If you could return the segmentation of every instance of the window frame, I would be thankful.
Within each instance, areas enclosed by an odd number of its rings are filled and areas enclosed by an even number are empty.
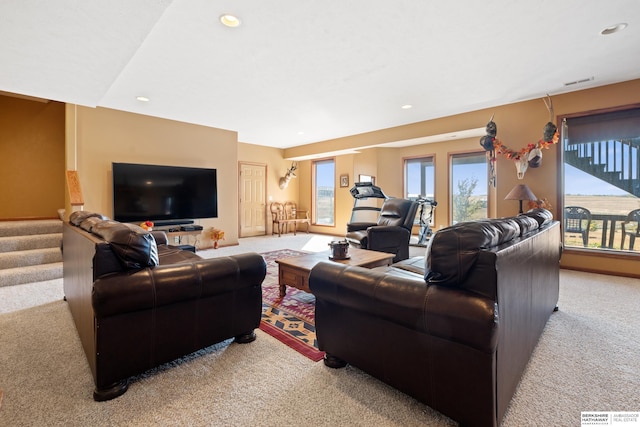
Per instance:
[[[430,160],[433,169],[433,173],[431,177],[433,188],[433,194],[426,194],[425,188],[425,178],[423,174],[424,169],[421,170],[420,195],[435,201],[436,185],[437,176],[436,171],[436,158],[435,154],[428,154],[426,155],[420,155],[408,157],[403,157],[403,197],[410,200],[417,200],[417,197],[411,197],[408,193],[408,172],[407,168],[409,164],[417,160],[421,161]],[[435,212],[433,207],[431,207],[431,215],[428,226],[433,227],[435,223]],[[422,207],[419,207],[414,221],[414,225],[419,225]]]
[[[336,219],[336,161],[335,157],[316,159],[311,161],[312,167],[311,166],[312,174],[312,203],[311,215],[312,217],[311,222],[313,226],[335,227]],[[333,166],[333,179],[332,177],[333,187],[332,212],[332,224],[318,223],[318,212],[317,189],[317,166],[320,164],[326,164],[330,162]]]
[[[595,116],[611,113],[640,108],[640,103],[626,105],[608,108],[590,110],[562,115],[557,116],[556,123],[560,132],[559,154],[557,158],[557,167],[558,173],[556,206],[560,207],[558,216],[561,227],[561,238],[564,252],[568,254],[582,254],[613,259],[625,259],[627,260],[640,258],[640,253],[627,251],[622,249],[617,249],[575,246],[565,246],[564,224],[565,220],[564,216],[565,200],[565,139],[562,133],[563,125],[567,119],[574,119],[582,117]]]
[[[408,188],[408,172],[407,168],[409,163],[419,160],[423,161],[428,159],[431,161],[433,169],[432,181],[433,183],[433,194],[432,196],[435,201],[435,193],[437,177],[436,168],[436,157],[434,153],[429,155],[423,155],[408,157],[403,157],[403,194],[405,198],[409,199]],[[421,189],[420,195],[427,197],[429,196],[421,191],[424,190],[424,180],[420,183]]]
[[[489,167],[486,160],[486,152],[481,150],[471,150],[467,151],[453,152],[448,153],[449,155],[448,168],[449,166],[448,174],[449,186],[448,184],[449,200],[449,210],[448,215],[449,225],[454,225],[454,191],[453,184],[454,186],[453,178],[454,158],[467,157],[475,157],[473,156],[483,157],[484,161],[482,162],[485,166],[485,175],[487,183],[485,188],[486,194],[485,218],[489,216],[489,208],[491,201],[491,195],[489,179]]]

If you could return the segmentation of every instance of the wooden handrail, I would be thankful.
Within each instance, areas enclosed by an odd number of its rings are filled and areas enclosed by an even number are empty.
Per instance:
[[[77,171],[73,170],[66,170],[67,186],[69,192],[70,202],[71,206],[79,206],[84,205],[83,197],[79,179]]]

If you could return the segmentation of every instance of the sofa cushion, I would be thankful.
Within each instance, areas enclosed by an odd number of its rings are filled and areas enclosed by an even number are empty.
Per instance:
[[[384,201],[377,222],[377,226],[397,226],[409,229],[412,227],[414,219],[414,215],[411,215],[412,209],[417,209],[417,203],[406,199],[396,198],[389,198]]]
[[[528,212],[520,214],[522,216],[527,216],[535,219],[539,224],[539,228],[545,225],[553,220],[553,214],[549,211],[543,208],[537,208],[528,211]]]
[[[428,282],[451,286],[461,284],[475,264],[480,250],[500,245],[511,240],[516,237],[520,236],[521,228],[517,221],[512,218],[504,218],[502,219],[490,219],[465,222],[440,230],[434,234],[429,242],[426,253],[425,278]]]
[[[110,219],[102,214],[85,211],[75,211],[70,214],[69,222],[75,226],[80,226],[81,223],[88,218],[94,217],[98,218],[102,220]]]
[[[83,220],[79,225],[80,228],[86,231],[91,233],[95,225],[102,222],[107,220],[99,216],[90,216]]]
[[[539,229],[540,225],[536,219],[530,216],[522,215],[513,218],[520,227],[520,236],[524,236],[530,232]]]
[[[191,251],[183,250],[176,246],[168,245],[158,245],[159,265],[164,265],[186,263],[195,261],[201,259],[201,257]]]
[[[110,220],[107,220],[94,224],[91,232],[108,242],[126,269],[138,269],[146,267],[159,265],[158,251],[154,236],[149,232],[136,225],[118,222]]]

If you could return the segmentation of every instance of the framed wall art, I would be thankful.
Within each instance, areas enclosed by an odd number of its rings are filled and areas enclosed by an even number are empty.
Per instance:
[[[359,182],[370,182],[375,185],[375,177],[368,175],[359,174]]]

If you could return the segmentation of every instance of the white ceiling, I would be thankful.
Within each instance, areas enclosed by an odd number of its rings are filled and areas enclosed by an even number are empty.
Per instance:
[[[489,0],[432,1],[420,0],[338,0],[312,1],[290,0],[119,0],[100,1],[70,0],[1,0],[0,7],[0,91],[94,107],[98,106],[237,131],[241,142],[284,148],[531,99],[640,78],[640,0],[537,0],[533,1]],[[234,29],[221,26],[218,17],[230,12],[242,19],[242,25]],[[622,22],[628,23],[626,30],[604,37],[600,30]],[[140,95],[150,98],[148,103],[135,100]],[[414,105],[411,109],[399,108],[405,104]],[[584,83],[565,85],[586,78]]]

